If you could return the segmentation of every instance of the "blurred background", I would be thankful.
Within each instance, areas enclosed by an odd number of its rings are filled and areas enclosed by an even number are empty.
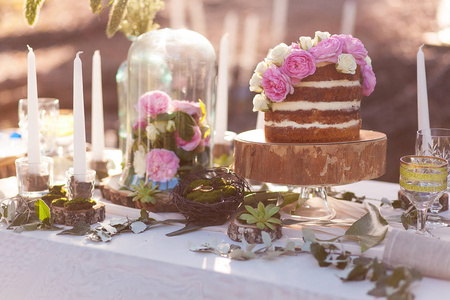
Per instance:
[[[377,85],[373,94],[363,99],[362,106],[363,128],[384,132],[388,138],[388,157],[386,174],[378,179],[393,182],[398,182],[398,161],[401,155],[413,154],[417,119],[416,56],[419,46],[424,44],[428,85],[428,93],[431,127],[450,127],[450,56],[448,36],[445,29],[450,26],[450,1],[436,0],[313,0],[165,0],[165,9],[157,14],[155,21],[162,27],[183,27],[200,32],[209,39],[218,53],[220,40],[224,32],[228,31],[230,35],[230,67],[232,73],[229,90],[229,130],[239,133],[256,127],[256,113],[252,112],[252,94],[248,89],[248,82],[257,63],[265,57],[269,49],[281,42],[288,44],[297,41],[300,36],[313,36],[317,30],[333,33],[351,33],[365,44],[370,56],[377,79]],[[94,51],[100,49],[102,60],[103,95],[107,146],[117,147],[118,115],[118,104],[116,74],[120,65],[126,58],[131,42],[119,31],[111,39],[105,34],[109,9],[95,15],[90,11],[89,0],[69,1],[47,0],[42,7],[37,24],[33,27],[27,25],[23,13],[24,0],[0,0],[0,130],[18,127],[18,100],[26,97],[27,45],[32,47],[36,55],[38,90],[39,97],[53,97],[60,100],[60,108],[72,109],[73,60],[77,51],[82,51],[87,140],[90,140],[91,63]]]

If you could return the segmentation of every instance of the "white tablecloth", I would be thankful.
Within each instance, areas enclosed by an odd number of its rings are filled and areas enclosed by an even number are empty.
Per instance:
[[[224,234],[225,227],[212,230],[204,230],[174,237],[166,237],[166,233],[176,230],[177,226],[161,226],[137,235],[129,233],[116,236],[108,243],[95,243],[83,237],[59,236],[56,232],[36,231],[17,234],[5,229],[6,225],[2,224],[0,228],[0,299],[187,299],[370,299],[375,299],[365,293],[374,287],[372,282],[342,282],[338,276],[341,271],[331,268],[320,268],[314,258],[307,253],[292,257],[284,256],[271,260],[234,261],[211,254],[189,252],[189,243],[196,245],[213,240],[235,243]],[[399,185],[373,181],[366,181],[342,187],[357,194],[379,199],[386,197],[395,200]],[[450,282],[436,279],[425,278],[412,289],[417,299],[448,299],[450,292]],[[107,203],[107,220],[116,214],[137,217],[139,210],[119,207]],[[0,191],[6,194],[14,192],[15,178],[0,179]],[[284,231],[294,241],[301,244],[301,231],[291,230]],[[368,250],[367,255],[382,257],[383,244]],[[352,253],[359,248],[357,244],[345,244]],[[283,237],[276,245],[284,245],[287,237]]]

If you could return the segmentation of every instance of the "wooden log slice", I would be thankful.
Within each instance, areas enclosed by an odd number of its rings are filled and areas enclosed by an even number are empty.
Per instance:
[[[257,227],[258,226],[247,224],[242,224],[234,218],[230,222],[228,227],[227,234],[231,239],[238,242],[242,242],[244,239],[250,244],[262,244],[263,242],[261,232],[264,231],[268,233],[273,241],[277,240],[277,239],[281,238],[282,234],[282,225],[275,225],[275,229],[273,230],[266,228],[262,230]]]
[[[260,130],[250,130],[237,135],[235,142],[235,160],[234,169],[237,174],[246,178],[265,182],[289,185],[308,186],[318,186],[341,185],[376,178],[384,174],[386,167],[386,161],[387,139],[385,134],[373,131],[361,130],[359,140],[347,142],[319,143],[270,143],[265,141],[264,132]]]
[[[103,203],[97,202],[97,204],[88,210],[71,211],[60,207],[51,206],[51,213],[55,216],[54,223],[57,224],[69,226],[74,226],[78,222],[83,221],[87,223],[92,224],[104,221],[105,217],[105,207]]]
[[[133,208],[144,209],[151,212],[178,212],[177,208],[171,200],[170,201],[169,193],[164,193],[159,195],[160,197],[156,202],[156,204],[148,203],[144,203],[140,201],[133,201],[133,196],[130,196],[131,192],[126,190],[120,190],[120,187],[118,183],[119,175],[106,178],[100,183],[100,188],[103,198],[110,201],[115,204],[129,207]]]

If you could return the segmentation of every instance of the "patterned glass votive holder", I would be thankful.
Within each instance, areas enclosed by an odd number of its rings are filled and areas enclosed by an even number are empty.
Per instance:
[[[48,193],[50,188],[53,183],[53,160],[51,157],[43,156],[40,163],[28,163],[28,157],[21,157],[15,161],[19,195],[26,198],[35,198],[40,197]]]
[[[74,174],[73,168],[69,168],[66,172],[67,186],[66,185],[69,200],[77,198],[86,198],[91,199],[93,196],[95,186],[95,182],[96,172],[93,170],[87,170],[85,175],[79,175]]]

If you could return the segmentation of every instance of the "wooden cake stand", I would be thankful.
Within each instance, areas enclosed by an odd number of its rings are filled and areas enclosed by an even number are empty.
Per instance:
[[[328,207],[326,199],[326,187],[336,185],[342,185],[369,179],[377,178],[385,173],[386,162],[387,139],[386,134],[374,131],[361,130],[359,139],[354,141],[325,143],[275,143],[265,142],[264,130],[250,130],[237,135],[235,142],[235,172],[242,177],[268,183],[272,183],[302,187],[299,201],[306,201],[309,194],[313,191],[321,200],[315,208],[302,205],[307,208],[303,211],[296,211],[297,215],[304,218],[317,219],[328,219],[334,217],[334,211]]]

